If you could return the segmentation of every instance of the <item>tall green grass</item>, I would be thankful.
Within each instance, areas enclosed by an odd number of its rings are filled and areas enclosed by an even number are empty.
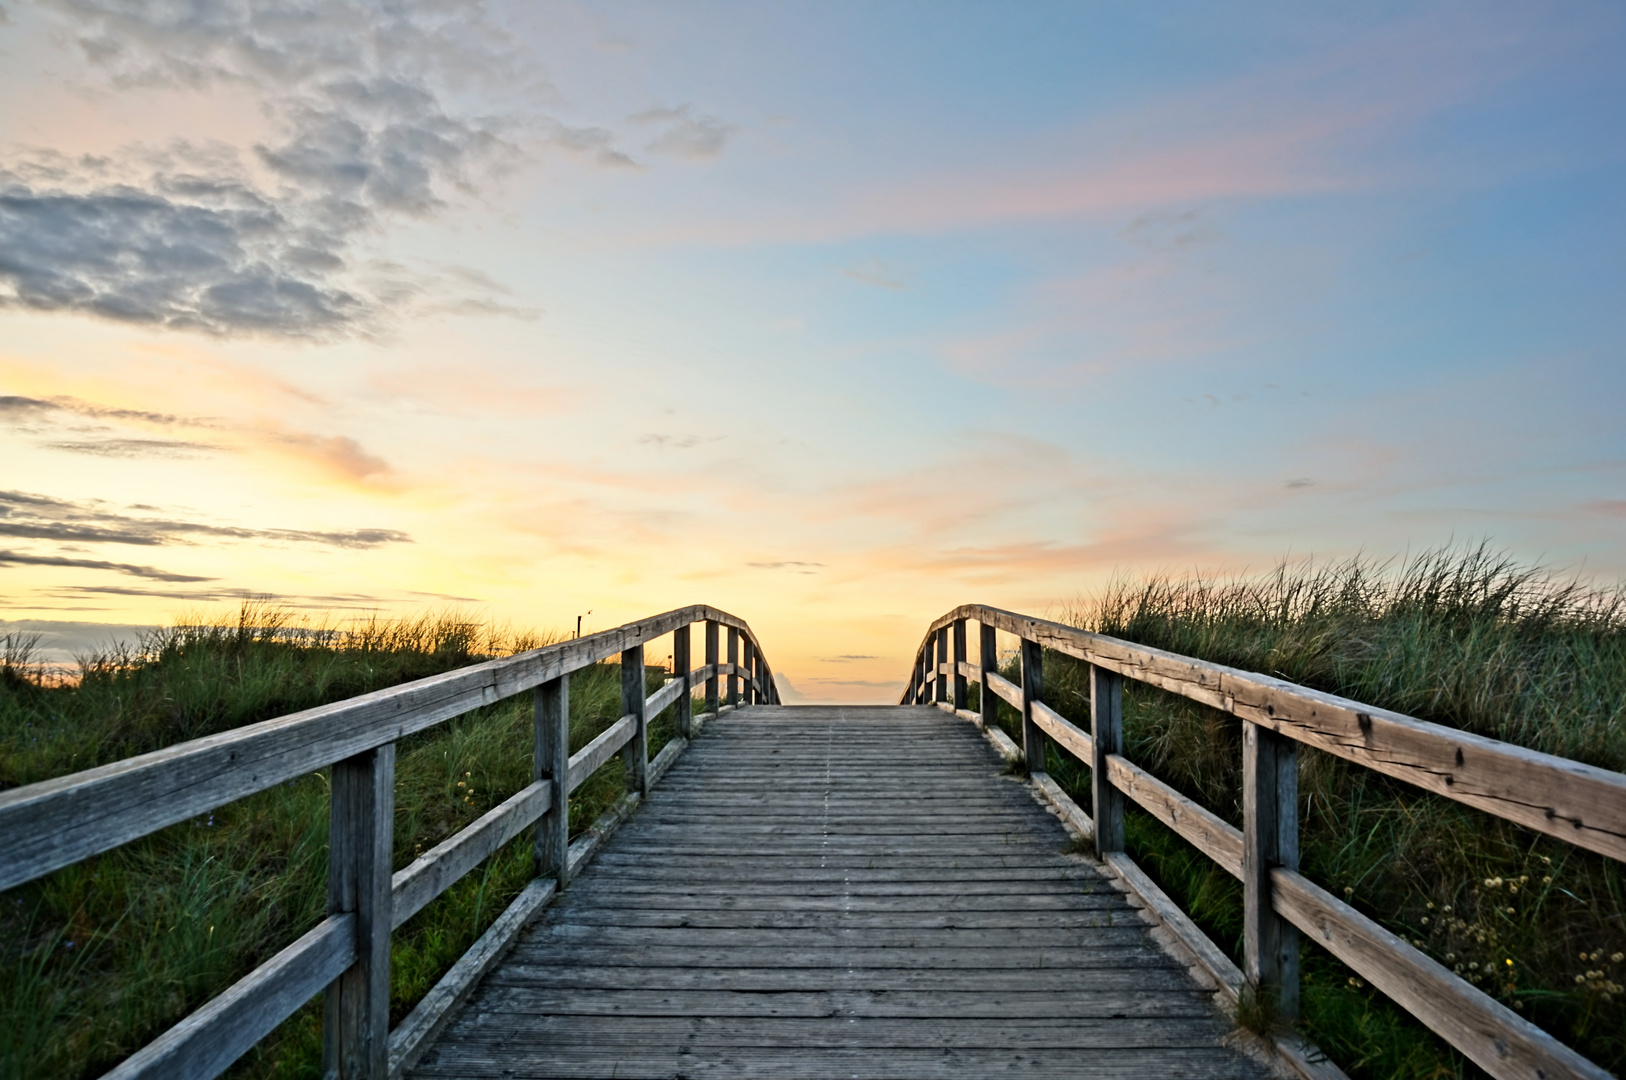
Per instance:
[[[1285,563],[1263,576],[1219,580],[1195,577],[1115,582],[1100,595],[1067,604],[1062,621],[1119,638],[1285,679],[1467,731],[1626,772],[1626,597],[1516,562],[1482,547],[1429,552],[1405,562]],[[1300,779],[1303,870],[1308,876],[1604,1066],[1626,1076],[1626,867],[1303,747]],[[1315,946],[1304,944],[1304,1031],[1356,1078],[1472,1077],[1480,1071]],[[1241,823],[1241,722],[1226,714],[1132,681],[1125,681],[1124,721],[1127,756],[1235,825]],[[1241,886],[1151,816],[1132,811],[1126,826],[1130,853],[1217,942],[1240,957]],[[1046,701],[1082,725],[1088,716],[1085,666],[1058,654],[1045,654]],[[1087,805],[1089,771],[1052,747],[1049,767],[1060,783]]]
[[[309,774],[0,895],[0,1079],[99,1075],[316,924],[325,914],[327,775]],[[0,788],[25,784],[544,644],[538,635],[514,634],[456,615],[342,624],[303,623],[272,604],[248,604],[231,620],[191,620],[124,650],[83,660],[78,679],[55,679],[31,659],[27,642],[13,639],[0,648]],[[519,695],[403,740],[398,747],[394,862],[397,869],[531,782],[531,696]],[[399,1021],[517,894],[533,874],[529,840],[522,835],[397,930],[392,943],[392,1022]],[[320,1073],[320,1004],[316,1001],[289,1020],[231,1071],[241,1077],[317,1077]],[[617,665],[598,665],[571,676],[571,750],[583,746],[620,716],[620,674]],[[618,759],[597,772],[571,797],[572,829],[579,832],[624,793],[624,779]],[[652,754],[674,734],[670,709],[651,724]],[[659,669],[645,671],[651,690],[663,679]]]

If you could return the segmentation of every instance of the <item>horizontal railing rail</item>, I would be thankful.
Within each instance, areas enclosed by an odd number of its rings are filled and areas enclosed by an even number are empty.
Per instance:
[[[1234,999],[1246,983],[1273,995],[1279,1016],[1297,1019],[1299,981],[1297,933],[1303,932],[1493,1076],[1503,1078],[1610,1077],[1606,1071],[1298,873],[1297,750],[1301,743],[1613,859],[1626,861],[1626,775],[1438,725],[1266,676],[1134,644],[1061,624],[980,605],[965,605],[933,621],[917,653],[902,703],[933,703],[980,725],[1013,756],[1020,756],[1037,784],[1094,843],[1097,853],[1148,901]],[[1128,760],[1123,754],[1121,688],[1127,677],[1225,711],[1243,720],[1244,826],[1240,830]],[[1124,798],[1147,811],[1244,884],[1244,964],[1240,971],[1124,854]],[[1046,648],[1089,664],[1091,730],[1086,732],[1043,703],[1043,657]],[[1092,814],[1086,818],[1046,775],[1046,743],[1052,743],[1090,767]],[[998,674],[997,631],[1020,639],[1020,686]],[[1003,700],[1022,717],[1022,746],[1017,746],[995,727],[997,702]],[[967,622],[980,624],[979,661],[968,661]],[[978,713],[966,709],[972,682],[981,684]]]
[[[639,802],[696,732],[690,695],[703,685],[707,712],[714,716],[742,704],[779,704],[777,689],[759,643],[746,622],[710,606],[693,606],[624,626],[236,729],[81,772],[0,793],[0,890],[8,889],[304,774],[331,766],[328,917],[106,1075],[117,1080],[204,1080],[217,1075],[319,992],[325,991],[324,1075],[342,1080],[377,1080],[400,1073],[439,1025],[461,994],[497,957],[530,915],[562,888],[620,818]],[[398,871],[391,871],[395,743],[403,737],[528,690],[535,692],[534,782]],[[537,878],[393,1033],[388,1029],[390,933],[492,854],[533,827]],[[568,751],[568,682],[571,673],[615,657],[621,662],[623,716],[574,756]],[[619,752],[625,759],[632,790],[609,815],[574,843],[569,842],[569,794]],[[644,644],[673,634],[673,677],[652,695],[645,694]],[[675,704],[678,734],[652,762],[648,754],[648,720]],[[704,664],[691,667],[691,627],[704,622]]]

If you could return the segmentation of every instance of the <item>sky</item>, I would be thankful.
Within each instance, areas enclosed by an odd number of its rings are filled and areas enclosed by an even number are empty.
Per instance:
[[[320,619],[456,610],[542,632],[601,629],[689,603],[711,603],[751,622],[790,701],[895,701],[927,622],[962,602],[1049,614],[1117,577],[1260,572],[1284,558],[1388,557],[1485,539],[1517,558],[1617,583],[1626,563],[1626,10],[1616,3],[1508,4],[665,3],[0,0],[0,632],[36,634],[62,657],[264,594]]]

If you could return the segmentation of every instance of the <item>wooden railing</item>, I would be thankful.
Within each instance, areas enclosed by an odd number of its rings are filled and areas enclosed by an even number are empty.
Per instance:
[[[918,653],[903,703],[934,703],[977,723],[1013,757],[1020,757],[1037,784],[1177,936],[1233,999],[1247,987],[1274,996],[1277,1013],[1291,1021],[1299,1009],[1298,932],[1303,932],[1493,1076],[1529,1080],[1581,1077],[1605,1080],[1609,1073],[1298,873],[1297,745],[1306,745],[1608,857],[1626,862],[1626,776],[1427,722],[1279,680],[980,605],[966,605],[933,622]],[[1243,723],[1244,823],[1240,830],[1131,762],[1123,754],[1121,687],[1126,676],[1240,717]],[[1241,971],[1124,853],[1124,799],[1128,797],[1244,884],[1244,945]],[[1042,656],[1046,648],[1089,664],[1091,731],[1081,730],[1044,703]],[[1045,773],[1047,740],[1091,767],[1093,813],[1086,817]],[[998,674],[996,630],[1020,638],[1020,686]],[[1021,715],[1023,745],[1018,747],[994,726],[999,699]],[[979,663],[967,662],[967,620],[980,624]],[[966,710],[970,681],[980,682],[979,713]]]
[[[197,1080],[215,1076],[318,993],[324,991],[324,1075],[345,1080],[379,1080],[400,1072],[444,1020],[450,1008],[528,920],[595,851],[605,832],[600,826],[570,844],[568,794],[619,751],[626,758],[631,790],[609,817],[613,823],[632,809],[692,738],[691,691],[702,684],[711,715],[743,703],[779,703],[775,685],[757,640],[743,621],[714,608],[695,605],[614,629],[214,735],[82,772],[0,793],[0,890],[8,889],[170,825],[331,765],[327,918],[106,1075],[116,1079]],[[392,873],[394,760],[398,739],[529,689],[535,693],[534,782],[406,867]],[[390,933],[492,853],[534,824],[537,877],[393,1033],[389,1029]],[[569,673],[617,656],[621,662],[623,717],[574,756],[568,750]],[[644,644],[672,633],[674,678],[646,698]],[[652,762],[648,758],[647,721],[675,703],[678,734]],[[691,624],[704,621],[705,663],[691,670]],[[722,629],[727,639],[727,660],[718,655]]]

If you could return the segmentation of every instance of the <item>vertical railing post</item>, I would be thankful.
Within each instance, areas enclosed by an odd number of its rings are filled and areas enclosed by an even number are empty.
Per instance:
[[[710,671],[705,683],[706,709],[715,717],[719,710],[718,679],[716,669],[720,661],[719,652],[719,623],[708,619],[705,624],[705,663]]]
[[[568,883],[569,803],[569,720],[568,691],[569,675],[565,674],[537,686],[534,695],[534,753],[533,780],[550,780],[551,788],[549,809],[537,822],[534,833],[534,852],[537,877],[555,877],[558,888],[563,889]]]
[[[1298,937],[1296,928],[1273,910],[1271,872],[1276,867],[1298,870],[1297,743],[1248,721],[1243,723],[1244,821],[1243,883],[1244,887],[1244,974],[1257,993],[1273,996],[1277,1017],[1289,1022],[1297,1019],[1299,1003]]]
[[[938,629],[935,635],[935,654],[934,671],[936,675],[933,698],[937,702],[947,702],[949,698],[949,681],[943,670],[948,658],[949,631],[947,626]]]
[[[727,663],[732,666],[737,665],[739,661],[739,633],[737,628],[729,627],[727,634]],[[739,706],[739,683],[737,674],[731,673],[727,678],[727,697],[729,706]]]
[[[623,750],[628,780],[627,787],[643,796],[648,795],[648,718],[645,706],[646,686],[643,645],[639,644],[621,653],[622,677],[622,715],[634,715],[636,722],[636,732]]]
[[[1093,759],[1091,763],[1092,803],[1097,855],[1124,850],[1124,795],[1110,780],[1107,759],[1109,755],[1122,755],[1122,678],[1119,674],[1092,664],[1089,669]]]
[[[996,726],[998,696],[989,687],[988,675],[998,672],[996,628],[986,623],[979,623],[979,664],[981,675],[979,685],[979,703],[980,725],[985,728]]]
[[[968,681],[962,670],[960,665],[967,661],[967,628],[965,619],[956,619],[952,625],[952,647],[951,660],[953,668],[952,685],[952,703],[956,712],[966,709],[968,701]]]
[[[1022,639],[1021,646],[1023,715],[1022,726],[1024,755],[1027,769],[1030,774],[1046,773],[1046,738],[1033,718],[1033,704],[1041,700],[1043,690],[1042,667],[1042,647],[1036,642]]]
[[[387,1080],[390,980],[391,891],[395,746],[392,742],[335,763],[331,768],[328,883],[328,914],[355,914],[357,958],[327,989],[324,1005],[324,1075],[342,1080]]]
[[[760,647],[753,649],[752,667],[754,683],[756,688],[756,704],[765,704],[770,701],[769,690],[766,680],[767,670]]]
[[[751,705],[756,703],[756,687],[754,679],[754,661],[755,647],[750,638],[746,637],[742,642],[743,659],[742,664],[745,674],[743,678],[743,701],[745,705]]]
[[[686,624],[675,631],[673,641],[673,656],[674,676],[681,680],[682,688],[676,703],[676,724],[679,735],[685,739],[693,738],[692,719],[692,710],[690,674],[691,670],[691,627]]]

